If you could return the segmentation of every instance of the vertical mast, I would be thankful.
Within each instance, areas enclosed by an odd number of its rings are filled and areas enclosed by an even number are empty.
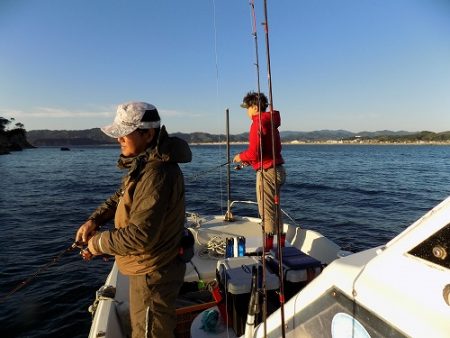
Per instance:
[[[225,215],[225,221],[234,221],[233,216],[231,210],[231,185],[230,164],[230,144],[229,137],[230,139],[229,124],[229,109],[226,109],[226,134],[227,156],[227,211]]]

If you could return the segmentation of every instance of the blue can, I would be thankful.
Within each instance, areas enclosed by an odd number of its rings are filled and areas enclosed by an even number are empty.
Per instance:
[[[238,238],[238,256],[245,256],[246,250],[245,244],[246,242],[245,237],[241,236],[239,237]]]
[[[231,238],[226,238],[226,243],[225,258],[235,257],[234,256],[234,240],[231,236]]]

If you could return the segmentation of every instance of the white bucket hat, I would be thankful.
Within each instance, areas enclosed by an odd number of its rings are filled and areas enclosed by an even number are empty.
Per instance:
[[[118,106],[117,112],[113,124],[100,128],[107,135],[114,138],[122,137],[128,135],[137,129],[141,129],[160,128],[160,118],[156,107],[148,103],[142,102],[129,102]],[[150,121],[142,121],[144,114],[148,115]]]

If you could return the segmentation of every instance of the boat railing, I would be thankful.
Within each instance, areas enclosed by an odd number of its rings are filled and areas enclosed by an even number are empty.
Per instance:
[[[245,201],[246,200],[234,200],[236,201],[232,201],[230,205],[230,210],[233,206],[233,205],[238,203],[245,204],[250,204],[257,205],[257,202],[249,200]],[[292,222],[294,226],[299,227],[301,226],[286,212],[286,211],[281,208],[280,208],[283,214]]]

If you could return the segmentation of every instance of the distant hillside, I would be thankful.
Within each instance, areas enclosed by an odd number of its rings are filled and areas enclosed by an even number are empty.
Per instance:
[[[82,145],[90,145],[113,144],[117,143],[116,139],[111,138],[106,135],[98,128],[92,128],[94,129],[80,130],[35,130],[27,132],[27,138],[30,143],[35,146],[59,146]]]
[[[367,140],[368,141],[376,141],[382,143],[444,143],[450,143],[450,131],[438,133],[427,131],[421,131],[423,132],[400,135],[381,135],[374,137],[361,137],[361,141]]]
[[[27,148],[32,148],[32,146],[27,140],[26,131],[23,127],[23,123],[15,123],[15,127],[11,129],[8,129],[8,126],[16,120],[12,119],[8,119],[0,116],[0,155],[8,154],[12,151],[20,151]]]
[[[282,131],[280,134],[283,142],[288,143],[294,143],[303,142],[307,143],[322,142],[331,142],[356,143],[360,142],[377,143],[403,143],[426,142],[450,142],[450,131],[439,133],[425,131],[417,133],[402,131],[390,131],[386,130],[373,132],[364,131],[357,133],[344,130],[320,130],[318,131],[305,132],[297,131]],[[35,146],[59,146],[117,144],[116,139],[108,137],[98,128],[84,130],[36,130],[27,132],[27,138],[30,143]],[[190,133],[178,133],[171,133],[171,135],[179,137],[191,144],[198,143],[214,143],[226,141],[226,136],[222,134],[219,135],[200,132]],[[248,142],[248,133],[240,133],[242,134],[230,135],[230,142]]]
[[[388,130],[372,132],[363,131],[358,133],[354,133],[349,131],[343,130],[319,130],[317,131],[306,132],[290,131],[284,131],[280,133],[281,137],[284,142],[301,141],[307,142],[310,141],[319,141],[340,140],[353,138],[357,137],[361,137],[372,138],[382,136],[399,136],[415,134],[410,132],[404,131],[386,131]]]
[[[0,131],[0,155],[7,154],[13,151],[20,151],[27,148],[33,148],[33,146],[27,141],[26,132],[24,129],[14,129],[12,130],[4,131]]]
[[[82,130],[35,130],[27,132],[27,137],[30,143],[35,146],[59,146],[82,145],[87,145],[116,144],[117,140],[106,135],[98,128],[92,128],[94,129]],[[217,135],[199,132],[189,133],[171,133],[171,135],[179,137],[185,140],[189,143],[211,143],[224,142],[226,139],[225,135]],[[244,134],[230,136],[232,142],[244,142],[248,140],[248,133],[242,133]]]

